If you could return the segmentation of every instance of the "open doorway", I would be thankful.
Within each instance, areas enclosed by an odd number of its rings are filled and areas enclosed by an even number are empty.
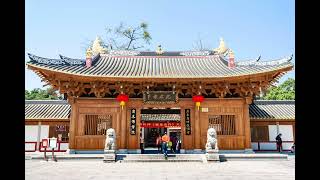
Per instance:
[[[180,139],[181,135],[181,120],[180,109],[172,109],[166,108],[168,109],[142,109],[141,112],[141,123],[140,127],[142,128],[142,133],[141,135],[143,139],[143,152],[148,153],[158,153],[158,150],[156,142],[157,142],[157,138],[160,134],[162,136],[166,132],[169,136],[170,137],[171,136],[173,141],[176,142],[179,137]]]

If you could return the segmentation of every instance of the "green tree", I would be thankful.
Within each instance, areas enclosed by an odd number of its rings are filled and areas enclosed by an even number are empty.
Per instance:
[[[48,88],[45,90],[38,88],[36,88],[30,91],[26,90],[25,91],[25,99],[28,100],[53,100],[62,99],[62,96],[56,91],[51,88]]]
[[[106,47],[107,49],[118,50],[134,50],[142,48],[145,48],[145,45],[150,44],[151,36],[148,30],[148,24],[144,22],[143,22],[136,26],[128,26],[121,22],[118,26],[114,27],[106,27],[106,31],[107,39],[101,42],[103,47]],[[92,39],[87,45],[87,42],[85,48],[92,47],[94,41]]]
[[[288,79],[278,86],[273,87],[269,88],[266,94],[263,98],[263,99],[268,100],[295,100],[295,79],[291,78]]]

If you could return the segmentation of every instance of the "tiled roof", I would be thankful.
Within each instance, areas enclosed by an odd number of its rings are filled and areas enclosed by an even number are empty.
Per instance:
[[[69,119],[70,112],[71,110],[71,106],[66,102],[68,101],[56,100],[25,100],[25,119]]]
[[[250,115],[250,119],[295,119],[295,101],[293,100],[255,100],[250,106],[249,111]]]
[[[157,56],[152,53],[143,52],[138,55],[123,55],[99,54],[94,57],[92,67],[87,68],[84,64],[84,60],[74,59],[69,58],[60,55],[60,59],[49,59],[29,54],[30,61],[27,64],[31,66],[52,71],[60,72],[68,74],[84,76],[99,77],[140,78],[214,78],[233,77],[247,75],[252,75],[257,73],[261,73],[285,69],[294,65],[290,62],[293,56],[277,60],[271,61],[258,62],[258,60],[245,62],[238,62],[235,68],[232,69],[228,68],[228,61],[219,55],[209,53],[209,55],[196,55],[185,52],[183,53],[187,55],[176,54],[179,52],[166,52],[166,54]]]

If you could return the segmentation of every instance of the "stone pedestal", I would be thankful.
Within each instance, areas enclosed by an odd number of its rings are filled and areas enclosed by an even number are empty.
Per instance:
[[[115,162],[116,160],[116,155],[115,150],[104,150],[104,157],[103,161],[106,162]]]
[[[218,150],[206,150],[206,155],[207,161],[220,161],[219,154],[218,155]]]

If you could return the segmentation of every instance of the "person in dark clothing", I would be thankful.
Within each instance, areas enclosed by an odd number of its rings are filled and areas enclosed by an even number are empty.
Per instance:
[[[279,136],[278,134],[276,138],[277,150],[278,152],[282,152],[282,139],[281,138],[282,134],[280,132]]]
[[[141,154],[144,154],[144,137],[143,139],[142,134],[140,134],[140,144]]]
[[[175,136],[171,136],[173,137],[169,139],[172,141],[172,145],[171,150],[173,153],[176,153],[176,147],[177,141],[176,143],[177,139]]]
[[[159,134],[156,140],[156,144],[158,149],[158,153],[162,152],[162,144],[161,135]]]

